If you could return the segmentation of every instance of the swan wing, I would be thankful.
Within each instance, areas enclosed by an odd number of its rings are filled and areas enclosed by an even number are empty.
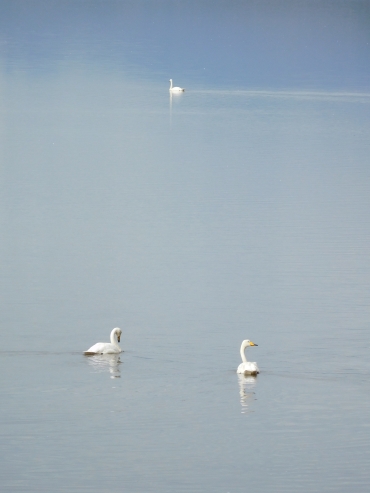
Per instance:
[[[114,345],[110,343],[97,343],[91,347],[86,351],[85,350],[84,354],[109,354],[120,353],[121,349]]]
[[[254,362],[247,362],[245,363],[241,363],[238,368],[237,370],[237,374],[238,373],[246,374],[259,373],[259,369],[256,363]]]

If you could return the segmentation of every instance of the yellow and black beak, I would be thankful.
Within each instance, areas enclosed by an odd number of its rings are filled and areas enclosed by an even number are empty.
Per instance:
[[[118,342],[120,342],[120,335],[117,335]]]
[[[251,341],[250,342],[250,346],[259,346]]]

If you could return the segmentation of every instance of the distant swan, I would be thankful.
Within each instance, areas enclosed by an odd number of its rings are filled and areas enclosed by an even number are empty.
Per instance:
[[[122,350],[116,341],[115,335],[119,343],[122,332],[120,328],[115,328],[111,331],[110,338],[111,343],[97,343],[84,352],[85,355],[104,354],[120,353]]]
[[[256,346],[258,345],[249,340],[244,340],[241,345],[240,352],[241,357],[242,359],[242,363],[238,366],[237,373],[256,375],[259,373],[259,369],[256,363],[254,362],[249,362],[246,360],[245,353],[245,348],[251,346]]]
[[[172,79],[170,79],[169,82],[170,82],[170,86],[169,91],[172,92],[184,92],[185,90],[184,88],[176,87],[172,87]]]

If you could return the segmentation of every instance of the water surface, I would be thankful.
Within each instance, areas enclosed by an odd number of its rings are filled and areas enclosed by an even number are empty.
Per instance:
[[[186,2],[61,2],[57,4],[18,1],[2,3],[0,76],[1,94],[1,372],[1,490],[5,492],[245,492],[367,492],[369,485],[369,409],[370,405],[369,268],[369,150],[368,34],[366,2],[263,2]],[[107,341],[113,326],[123,329],[121,355],[85,357],[81,353],[97,341]],[[259,344],[246,355],[262,370],[258,378],[238,376],[239,346],[246,337]],[[185,93],[169,99],[168,78],[187,89]],[[182,40],[177,47],[168,42],[168,33]]]

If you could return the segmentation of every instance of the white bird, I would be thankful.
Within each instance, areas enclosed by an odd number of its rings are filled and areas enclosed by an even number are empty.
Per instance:
[[[251,346],[256,346],[258,345],[249,340],[244,340],[241,345],[240,352],[242,363],[238,366],[237,373],[241,373],[245,375],[256,375],[259,373],[259,369],[256,363],[257,362],[248,362],[245,356],[245,348]]]
[[[172,79],[170,79],[169,82],[170,82],[170,86],[169,91],[172,92],[184,92],[185,90],[184,88],[178,87],[173,87],[172,84]]]
[[[119,343],[122,332],[120,328],[115,328],[111,331],[110,338],[111,343],[97,343],[84,352],[85,355],[121,353],[122,350],[116,341],[116,335]]]

